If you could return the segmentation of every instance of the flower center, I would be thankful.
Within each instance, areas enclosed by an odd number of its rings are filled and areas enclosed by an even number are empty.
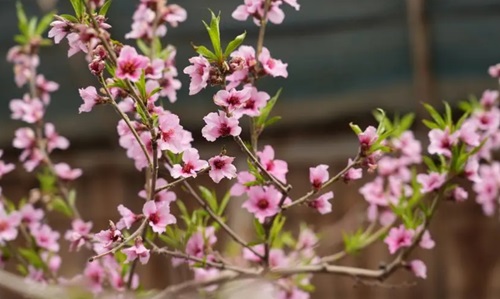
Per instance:
[[[267,199],[265,198],[261,198],[263,199],[260,199],[257,203],[258,208],[262,210],[264,210],[269,207],[269,203]]]
[[[194,168],[192,164],[191,163],[187,163],[183,165],[182,171],[185,173],[190,173],[192,172]]]
[[[219,129],[219,134],[222,136],[226,136],[230,134],[231,130],[231,128],[226,124],[221,124],[220,128]]]
[[[135,72],[136,70],[136,66],[133,62],[129,61],[123,63],[121,69],[122,67],[123,72],[126,73],[131,74]]]
[[[213,164],[214,164],[214,168],[218,169],[222,169],[225,165],[226,163],[222,160],[218,159],[220,160],[216,160]]]
[[[8,229],[9,228],[9,224],[5,221],[0,221],[0,232],[2,232]]]

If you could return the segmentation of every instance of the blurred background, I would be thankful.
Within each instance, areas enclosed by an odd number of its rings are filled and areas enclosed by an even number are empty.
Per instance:
[[[473,94],[480,95],[485,88],[496,88],[497,82],[488,76],[487,67],[500,61],[500,0],[301,0],[299,13],[285,6],[286,19],[281,26],[268,26],[265,43],[274,57],[288,63],[289,79],[266,79],[258,86],[272,95],[282,86],[284,91],[274,111],[284,119],[264,133],[261,145],[273,144],[278,158],[289,162],[288,180],[294,187],[291,194],[294,199],[309,190],[308,168],[323,163],[330,165],[331,172],[341,169],[357,149],[357,140],[347,125],[351,120],[362,125],[375,124],[370,111],[379,107],[391,113],[416,112],[421,119],[424,115],[420,103],[424,101],[439,107],[444,100],[455,103]],[[77,114],[81,101],[77,89],[98,83],[90,74],[81,54],[67,60],[67,44],[65,40],[61,45],[42,50],[40,72],[62,86],[53,96],[46,119],[55,123],[59,132],[71,140],[71,150],[54,153],[54,161],[65,161],[84,170],[84,175],[77,183],[79,209],[85,218],[94,220],[94,231],[105,229],[108,219],[118,219],[116,206],[121,203],[138,211],[142,205],[136,194],[143,188],[144,180],[119,146],[116,131],[117,117],[110,107],[99,107],[89,114]],[[428,265],[428,280],[418,280],[401,270],[383,286],[363,285],[349,278],[319,275],[314,280],[317,287],[313,298],[500,298],[499,219],[483,216],[481,208],[471,200],[461,205],[444,204],[430,229],[438,245],[432,251],[416,250],[415,254]],[[216,0],[186,0],[176,3],[188,10],[188,20],[177,28],[170,28],[165,40],[178,48],[177,65],[183,85],[176,103],[167,107],[181,116],[182,124],[194,133],[195,145],[206,159],[225,145],[234,156],[240,151],[228,140],[210,144],[201,137],[202,117],[215,109],[211,100],[214,89],[209,89],[193,97],[188,96],[188,77],[181,72],[194,54],[189,43],[208,44],[208,38],[201,22],[209,18],[208,8],[222,13],[222,37],[227,40],[247,30],[246,44],[256,45],[257,28],[251,21],[237,22],[229,17],[240,1]],[[301,220],[308,222],[321,232],[325,242],[319,249],[320,254],[334,253],[342,248],[341,231],[353,231],[360,225],[366,206],[358,192],[361,182],[346,188],[342,183],[334,186],[333,213],[320,217],[307,209],[293,209],[287,213],[289,229],[296,231]],[[10,119],[9,101],[25,93],[14,85],[12,66],[2,58],[0,62],[0,147],[6,150],[3,160],[17,161],[19,152],[11,147],[14,129],[23,124]],[[169,261],[158,257],[146,267],[139,267],[144,286],[158,288],[189,278],[189,272],[171,268]],[[131,18],[138,1],[123,0],[114,2],[108,13],[114,38],[121,39],[130,29]],[[16,32],[15,1],[1,0],[0,7],[2,30],[0,37],[0,58],[5,57]],[[7,196],[14,199],[25,197],[29,189],[36,187],[36,179],[19,166],[15,173],[8,175],[0,182]],[[385,244],[377,244],[355,256],[342,260],[340,264],[373,268],[390,260]],[[70,13],[69,0],[24,0],[27,15],[39,15],[54,9],[59,13]],[[251,216],[240,208],[243,199],[233,198],[230,204],[229,221],[242,235],[251,236]],[[77,274],[88,257],[87,251],[66,260],[63,271],[67,278]],[[187,205],[195,206],[190,198],[179,190],[178,195]],[[68,220],[56,217],[54,221],[62,228],[68,225]],[[420,140],[425,140],[425,130],[417,123]],[[63,247],[61,254],[68,257],[67,247]],[[206,178],[201,178],[203,184],[210,185]],[[221,188],[231,186],[225,181]]]

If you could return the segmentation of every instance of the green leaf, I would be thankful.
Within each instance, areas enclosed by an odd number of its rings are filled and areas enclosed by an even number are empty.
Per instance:
[[[18,21],[18,26],[20,31],[24,36],[28,37],[28,20],[25,13],[22,5],[21,2],[17,2],[16,5],[16,9]]]
[[[52,173],[46,168],[43,171],[37,174],[37,177],[39,181],[41,191],[45,193],[52,193],[55,189],[55,185],[57,180],[56,176]]]
[[[107,0],[100,9],[98,14],[104,16],[107,14],[107,10],[108,11],[111,4],[112,0]]]
[[[41,19],[36,28],[35,33],[37,35],[42,35],[48,28],[53,19],[54,19],[53,16],[55,13],[55,11],[54,11],[47,14]]]
[[[241,45],[244,40],[246,36],[246,30],[245,32],[237,36],[235,39],[228,43],[224,52],[224,56],[227,57],[237,48]]]
[[[433,159],[428,156],[424,156],[423,159],[424,162],[430,171],[437,172],[438,170],[438,168],[435,163]]]
[[[256,219],[254,219],[254,227],[256,231],[257,235],[261,241],[265,240],[265,230],[262,224]]]
[[[281,116],[275,116],[271,118],[266,121],[264,126],[267,127],[268,127],[277,122],[280,120],[281,120]]]
[[[137,39],[136,42],[138,47],[144,55],[149,56],[150,50],[149,46],[141,39]]]
[[[264,128],[270,113],[274,107],[281,93],[282,89],[280,88],[275,95],[270,99],[266,105],[261,111],[261,113],[259,117],[257,117],[256,121],[256,125],[259,127]]]
[[[359,126],[351,122],[352,123],[349,123],[350,128],[351,128],[356,135],[358,135],[362,133],[363,132]]]
[[[424,119],[422,121],[426,127],[427,125],[427,127],[432,130],[433,129],[440,129],[440,126],[437,124],[431,121]]]
[[[399,123],[399,125],[398,127],[401,133],[411,128],[415,118],[415,114],[413,113],[409,113],[404,116],[403,117]]]
[[[76,191],[73,189],[71,189],[68,194],[68,203],[70,206],[71,207],[75,207],[76,201]]]
[[[34,36],[36,31],[37,25],[37,19],[38,18],[34,17],[30,19],[28,26],[28,32],[30,37]]]
[[[213,48],[217,58],[221,61],[223,60],[223,55],[221,47],[220,34],[220,30],[219,26],[220,20],[220,15],[216,16],[215,15],[212,11],[210,11],[211,15],[211,19],[210,26],[208,26],[203,20],[203,23],[209,34],[210,39],[212,43]]]
[[[25,258],[28,262],[36,268],[39,269],[44,267],[44,263],[41,259],[39,255],[32,249],[18,248],[17,250],[19,254]]]
[[[282,230],[284,225],[286,221],[286,219],[282,214],[278,214],[275,219],[269,232],[269,243],[271,246],[272,247],[274,242]]]
[[[199,190],[200,190],[202,196],[208,204],[212,211],[216,211],[218,210],[218,206],[217,199],[214,193],[205,187],[203,186],[199,186]]]
[[[193,44],[192,45],[194,50],[199,54],[203,56],[209,60],[213,61],[217,61],[218,59],[218,58],[214,53],[204,46],[197,46]]]
[[[452,111],[450,105],[446,102],[444,102],[445,106],[445,111],[446,123],[448,127],[452,127],[453,122],[452,117]]]
[[[68,217],[72,217],[73,215],[73,213],[71,209],[65,201],[60,197],[54,197],[50,202],[48,206],[49,211],[50,210],[54,210],[63,214],[67,216]]]
[[[73,23],[77,23],[79,22],[78,19],[71,15],[67,14],[60,14],[62,15],[58,15],[68,21]]]
[[[82,0],[70,0],[71,3],[73,7],[75,14],[78,20],[79,19],[82,17],[85,8],[83,3]]]
[[[428,112],[431,116],[435,122],[439,127],[439,128],[443,129],[446,127],[446,123],[442,117],[431,105],[424,103],[424,107]]]
[[[217,211],[217,213],[219,216],[223,214],[231,197],[231,195],[229,191],[228,190],[222,199],[222,200]]]

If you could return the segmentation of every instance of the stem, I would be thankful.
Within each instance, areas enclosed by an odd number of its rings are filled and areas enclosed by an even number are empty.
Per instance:
[[[202,208],[206,210],[213,220],[219,224],[223,230],[227,232],[234,240],[242,246],[246,248],[260,258],[264,258],[258,253],[245,241],[224,222],[208,205],[196,192],[192,187],[187,181],[183,181],[183,184],[196,200]]]
[[[179,252],[175,251],[171,251],[166,248],[160,248],[155,244],[148,239],[148,243],[153,247],[153,252],[160,254],[165,255],[192,261],[215,268],[222,270],[229,270],[243,274],[251,274],[256,275],[260,273],[258,270],[248,269],[236,266],[221,262],[212,262],[207,260],[192,256]]]
[[[90,257],[88,261],[91,262],[103,257],[109,254],[114,254],[128,243],[136,239],[144,230],[148,222],[148,220],[146,217],[136,231],[133,233],[128,237],[111,249],[107,251],[97,255]]]
[[[160,187],[155,190],[155,193],[158,193],[164,190],[168,190],[185,181],[189,179],[191,179],[194,177],[182,177],[164,186]],[[207,172],[209,169],[210,171],[210,167],[205,167],[207,168],[204,168],[197,173],[197,175]]]
[[[358,155],[351,164],[349,164],[342,170],[329,180],[323,184],[320,188],[311,190],[303,196],[289,204],[282,207],[282,211],[290,208],[296,205],[301,204],[307,201],[313,196],[340,179],[341,178],[353,167],[357,165],[361,160],[360,156]]]
[[[291,185],[284,186],[284,184],[267,171],[267,169],[261,164],[257,158],[248,148],[243,141],[240,136],[235,136],[234,139],[236,142],[240,147],[247,155],[251,160],[254,165],[259,168],[264,175],[284,194],[288,193],[291,188],[292,188]]]

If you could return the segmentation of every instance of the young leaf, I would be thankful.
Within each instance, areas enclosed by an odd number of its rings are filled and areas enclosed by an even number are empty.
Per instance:
[[[237,48],[241,45],[244,40],[246,36],[246,30],[245,32],[239,35],[227,45],[225,50],[224,52],[224,56],[227,57]]]
[[[280,88],[276,94],[271,98],[263,109],[262,108],[261,114],[256,120],[256,125],[261,128],[265,127],[265,124],[268,118],[270,113],[275,105],[281,93],[282,89]]]
[[[216,61],[219,59],[217,57],[214,53],[204,46],[197,46],[193,44],[192,45],[194,50],[199,54],[203,56],[209,60]]]
[[[435,122],[439,127],[439,128],[443,129],[446,127],[446,123],[442,117],[431,105],[425,103],[423,104],[425,108],[431,116]]]
[[[20,32],[25,36],[28,37],[28,20],[24,11],[22,4],[19,2],[17,2],[16,5],[17,16],[18,20],[18,24]]]
[[[215,16],[215,15],[211,10],[211,19],[210,26],[206,24],[206,22],[202,21],[205,26],[209,34],[210,39],[216,56],[219,60],[222,60],[223,58],[220,39],[220,30],[219,26],[220,20],[220,14],[219,16]]]
[[[221,202],[218,210],[217,213],[219,216],[223,214],[231,197],[231,195],[229,191],[227,191],[223,198]]]
[[[99,15],[105,16],[107,14],[107,10],[108,11],[112,1],[111,0],[107,0],[101,7],[99,11]]]
[[[217,211],[218,210],[218,206],[217,199],[214,194],[214,193],[210,191],[210,190],[203,186],[199,186],[199,189],[203,198],[205,199],[209,206],[213,211]]]

